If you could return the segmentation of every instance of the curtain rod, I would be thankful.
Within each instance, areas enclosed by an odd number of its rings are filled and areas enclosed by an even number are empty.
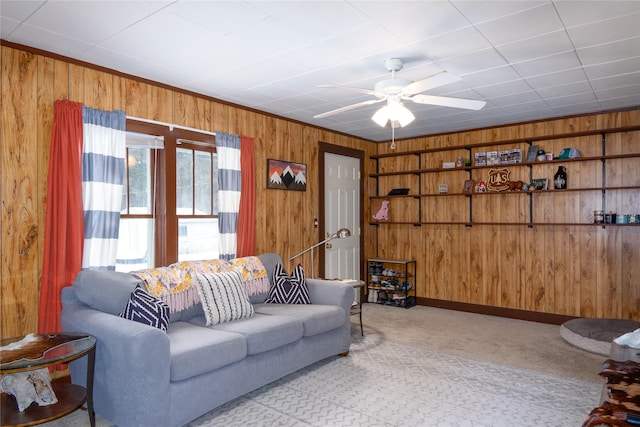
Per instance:
[[[141,118],[130,116],[125,117],[130,120],[142,122],[159,125],[168,127],[171,131],[174,128],[206,134],[214,136],[216,135],[216,133],[199,129],[184,126],[162,122],[154,120]]]

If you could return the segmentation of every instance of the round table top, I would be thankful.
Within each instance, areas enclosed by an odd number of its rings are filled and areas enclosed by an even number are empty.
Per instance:
[[[8,338],[0,341],[0,371],[5,373],[11,371],[28,370],[65,362],[88,352],[96,345],[96,338],[87,334],[75,333],[52,333],[50,334],[29,334],[24,337]]]

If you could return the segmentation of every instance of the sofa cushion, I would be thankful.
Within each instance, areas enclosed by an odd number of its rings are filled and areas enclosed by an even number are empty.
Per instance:
[[[83,270],[78,273],[73,284],[77,298],[86,305],[92,308],[109,314],[118,315],[126,305],[132,293],[136,287],[142,285],[142,281],[130,274],[121,272],[97,270]]]
[[[170,312],[170,323],[181,321],[187,321],[194,317],[199,316],[204,316],[203,308],[201,302],[181,311]]]
[[[167,333],[170,343],[170,381],[179,381],[218,369],[229,364],[242,360],[246,357],[246,341],[242,335],[223,331],[219,331],[185,322],[177,322],[172,324]]]
[[[242,283],[241,277],[239,273],[234,271],[211,274],[204,274],[198,273],[193,276],[194,283],[198,290],[207,322],[206,326],[228,322],[234,320],[254,316],[254,307],[250,302],[245,288]]]
[[[216,330],[236,333],[240,334],[245,338],[247,345],[247,354],[252,355],[268,351],[296,341],[303,337],[303,322],[299,319],[289,316],[267,315],[257,315],[250,318],[241,319],[226,323],[209,327]],[[205,320],[202,316],[191,319],[191,323],[204,326]]]
[[[346,314],[343,308],[338,306],[315,304],[306,305],[284,304],[276,304],[265,303],[254,305],[255,312],[261,314],[285,316],[296,318],[303,322],[304,329],[303,336],[311,336],[342,327],[346,320]]]
[[[137,286],[133,291],[128,302],[122,312],[118,315],[129,320],[135,321],[155,327],[164,331],[168,330],[169,320],[169,308],[167,304],[152,296],[141,287]]]
[[[295,268],[291,276],[288,276],[283,267],[282,264],[278,264],[275,268],[273,281],[267,298],[264,303],[289,304],[310,304],[309,292],[305,280],[302,265],[298,264]]]

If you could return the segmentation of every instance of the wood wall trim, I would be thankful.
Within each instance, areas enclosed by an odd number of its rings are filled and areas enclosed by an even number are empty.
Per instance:
[[[434,307],[453,310],[502,317],[558,325],[577,317],[571,316],[548,313],[537,312],[524,310],[489,306],[476,304],[417,297],[417,305]]]

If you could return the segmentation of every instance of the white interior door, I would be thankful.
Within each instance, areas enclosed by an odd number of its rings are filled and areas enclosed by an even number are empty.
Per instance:
[[[324,163],[325,167],[324,174],[325,229],[324,234],[326,238],[342,228],[346,228],[350,230],[352,236],[341,239],[337,238],[325,244],[325,278],[334,279],[360,279],[360,226],[360,164],[358,158],[329,153],[324,153]]]

